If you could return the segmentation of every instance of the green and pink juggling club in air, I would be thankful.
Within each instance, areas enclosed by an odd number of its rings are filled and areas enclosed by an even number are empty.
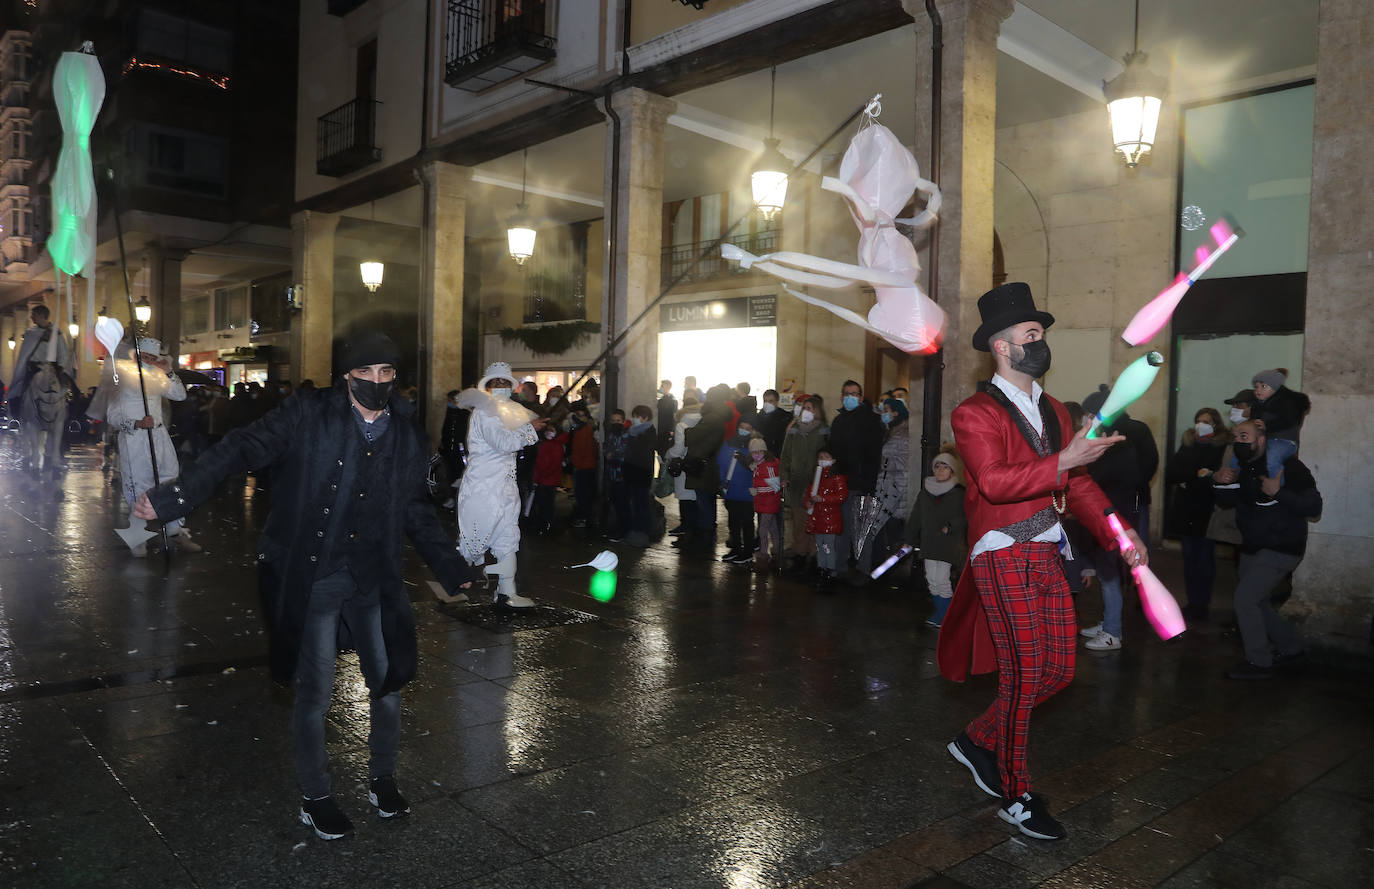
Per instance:
[[[1114,419],[1148,390],[1164,361],[1163,355],[1156,351],[1151,351],[1133,362],[1120,374],[1100,409],[1093,417],[1092,425],[1086,437],[1090,439],[1097,438],[1102,426],[1110,426]]]
[[[1138,311],[1122,333],[1122,340],[1133,346],[1141,345],[1156,336],[1168,323],[1174,311],[1188,290],[1239,238],[1244,236],[1244,231],[1223,218],[1213,223],[1209,230],[1216,247],[1209,250],[1206,246],[1199,246],[1196,251],[1194,268],[1186,273],[1180,273],[1174,282]]]
[[[1134,565],[1131,570],[1136,581],[1145,614],[1157,634],[1165,641],[1186,631],[1186,625],[1176,600],[1146,565]],[[1123,555],[1130,553],[1135,547],[1114,510],[1106,509],[1106,516]]]

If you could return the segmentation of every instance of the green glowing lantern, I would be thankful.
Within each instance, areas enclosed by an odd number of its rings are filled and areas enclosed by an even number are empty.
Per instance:
[[[590,583],[590,595],[599,602],[608,602],[615,596],[617,581],[617,575],[615,571],[602,571],[598,570],[593,576]]]
[[[68,275],[77,275],[94,263],[96,200],[90,146],[91,132],[105,96],[105,80],[98,59],[87,41],[80,52],[63,52],[56,66],[53,81],[53,94],[63,130],[63,142],[51,185],[52,224],[47,246],[56,266]]]

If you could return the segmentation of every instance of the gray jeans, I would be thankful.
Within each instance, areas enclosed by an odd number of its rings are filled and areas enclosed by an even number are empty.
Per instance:
[[[1239,565],[1237,586],[1234,595],[1234,607],[1247,661],[1257,666],[1268,667],[1272,665],[1271,640],[1285,656],[1302,651],[1302,645],[1291,625],[1276,613],[1270,601],[1271,593],[1283,579],[1299,565],[1301,557],[1268,550],[1260,550],[1253,554],[1242,554]]]
[[[295,675],[295,697],[292,719],[296,773],[304,797],[314,799],[330,795],[331,787],[325,741],[325,720],[333,690],[339,626],[344,619],[344,605],[360,593],[349,571],[345,568],[315,582],[311,588]],[[398,691],[380,697],[370,696],[370,778],[385,777],[394,773],[400,734],[401,699]],[[362,611],[361,626],[348,625],[368,684],[380,683],[388,668],[387,655],[381,627],[380,605],[376,603]]]

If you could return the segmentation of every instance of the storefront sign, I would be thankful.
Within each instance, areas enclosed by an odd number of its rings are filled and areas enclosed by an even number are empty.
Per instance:
[[[665,332],[672,331],[776,326],[776,310],[777,296],[765,295],[669,304],[660,307],[660,329]]]

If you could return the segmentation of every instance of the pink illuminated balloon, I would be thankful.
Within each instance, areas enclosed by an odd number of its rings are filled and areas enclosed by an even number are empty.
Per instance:
[[[1220,219],[1208,229],[1217,247],[1209,251],[1204,245],[1197,248],[1195,267],[1187,274],[1182,273],[1167,287],[1137,312],[1123,332],[1122,339],[1132,346],[1141,345],[1156,336],[1168,323],[1175,309],[1187,291],[1245,232],[1238,227],[1233,227],[1225,219]]]
[[[1186,630],[1186,625],[1176,600],[1149,568],[1143,565],[1135,565],[1131,571],[1136,580],[1145,614],[1156,632],[1164,641],[1173,638]],[[1108,522],[1124,555],[1135,548],[1116,513],[1109,509],[1106,513]]]

